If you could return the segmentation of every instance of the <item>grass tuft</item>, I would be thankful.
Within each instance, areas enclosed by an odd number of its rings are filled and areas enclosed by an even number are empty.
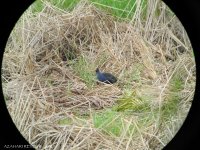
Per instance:
[[[88,87],[92,87],[94,83],[95,79],[95,73],[94,69],[95,70],[93,66],[92,67],[90,62],[89,64],[89,61],[83,56],[81,56],[74,65],[73,67],[76,74],[78,74],[79,77],[86,83]]]
[[[128,111],[126,110],[133,111],[139,111],[141,112],[145,110],[149,107],[147,102],[143,99],[137,95],[135,91],[126,91],[122,96],[122,97],[117,100],[117,104],[114,108],[114,110],[119,111]]]
[[[103,112],[99,113],[95,113],[93,116],[93,121],[94,127],[102,130],[105,134],[113,136],[120,136],[121,134],[123,122],[122,123],[121,117],[117,112],[110,110],[106,110]]]

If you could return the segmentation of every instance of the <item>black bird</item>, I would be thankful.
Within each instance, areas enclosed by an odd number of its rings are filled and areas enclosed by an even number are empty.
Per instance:
[[[112,75],[113,74],[108,73],[104,73],[100,72],[98,68],[96,70],[97,79],[102,82],[109,84],[113,84],[113,83],[117,82],[117,78]]]

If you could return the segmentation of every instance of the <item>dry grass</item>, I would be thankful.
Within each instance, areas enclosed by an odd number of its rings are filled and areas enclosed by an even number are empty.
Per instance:
[[[45,2],[45,8],[40,12],[32,15],[31,8],[23,15],[10,36],[4,55],[2,72],[3,89],[8,109],[17,127],[28,141],[38,149],[97,149],[160,149],[170,141],[176,133],[187,115],[193,97],[195,84],[195,64],[191,46],[185,31],[178,20],[161,1],[148,0],[146,18],[141,6],[141,0],[136,0],[136,13],[131,20],[120,20],[115,18],[87,2],[83,1],[76,6],[73,11],[69,12],[56,8],[49,3]],[[105,71],[117,75],[118,81],[115,85],[96,84],[95,72],[96,66]]]

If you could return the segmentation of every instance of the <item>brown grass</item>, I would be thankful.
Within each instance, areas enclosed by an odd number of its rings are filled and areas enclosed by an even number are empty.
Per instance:
[[[191,46],[185,31],[176,17],[169,13],[169,9],[160,1],[156,1],[156,5],[152,0],[148,1],[147,11],[148,17],[145,22],[142,16],[144,15],[139,4],[140,0],[137,0],[137,11],[131,20],[122,20],[120,21],[89,3],[84,1],[80,3],[70,12],[59,9],[46,2],[43,10],[35,15],[33,15],[30,9],[23,15],[10,36],[4,55],[2,72],[3,85],[3,89],[7,104],[8,109],[17,127],[28,141],[38,149],[104,149],[160,149],[167,144],[176,133],[184,120],[190,107],[194,92],[195,80],[195,64]],[[103,113],[117,104],[117,100],[127,93],[132,93],[136,93],[137,97],[143,97],[150,107],[150,111],[138,112],[134,112],[127,116],[122,112],[117,112],[117,114],[109,123],[105,124],[101,127],[95,127],[93,115]],[[177,75],[184,81],[182,90],[178,92],[181,99],[175,116],[167,114],[168,120],[163,119],[162,107],[168,100],[171,94],[170,87],[172,79]],[[98,84],[95,78],[95,70],[97,66],[104,71],[113,73],[118,78],[118,82],[114,85]],[[104,129],[117,120],[122,122],[121,127],[121,134],[117,136]],[[154,13],[157,7],[161,9],[158,16]],[[134,102],[140,105],[140,99]],[[159,109],[157,113],[153,113],[155,109]],[[63,119],[68,122],[60,123]]]

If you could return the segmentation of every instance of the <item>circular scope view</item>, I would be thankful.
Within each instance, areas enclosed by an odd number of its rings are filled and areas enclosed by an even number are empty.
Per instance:
[[[193,50],[185,29],[174,13],[160,0],[87,0],[45,0],[35,2],[25,11],[16,24],[7,42],[4,54],[1,74],[4,98],[11,117],[16,126],[28,142],[36,149],[67,150],[115,150],[162,149],[176,134],[182,125],[190,109],[194,94],[196,81],[196,69]]]

